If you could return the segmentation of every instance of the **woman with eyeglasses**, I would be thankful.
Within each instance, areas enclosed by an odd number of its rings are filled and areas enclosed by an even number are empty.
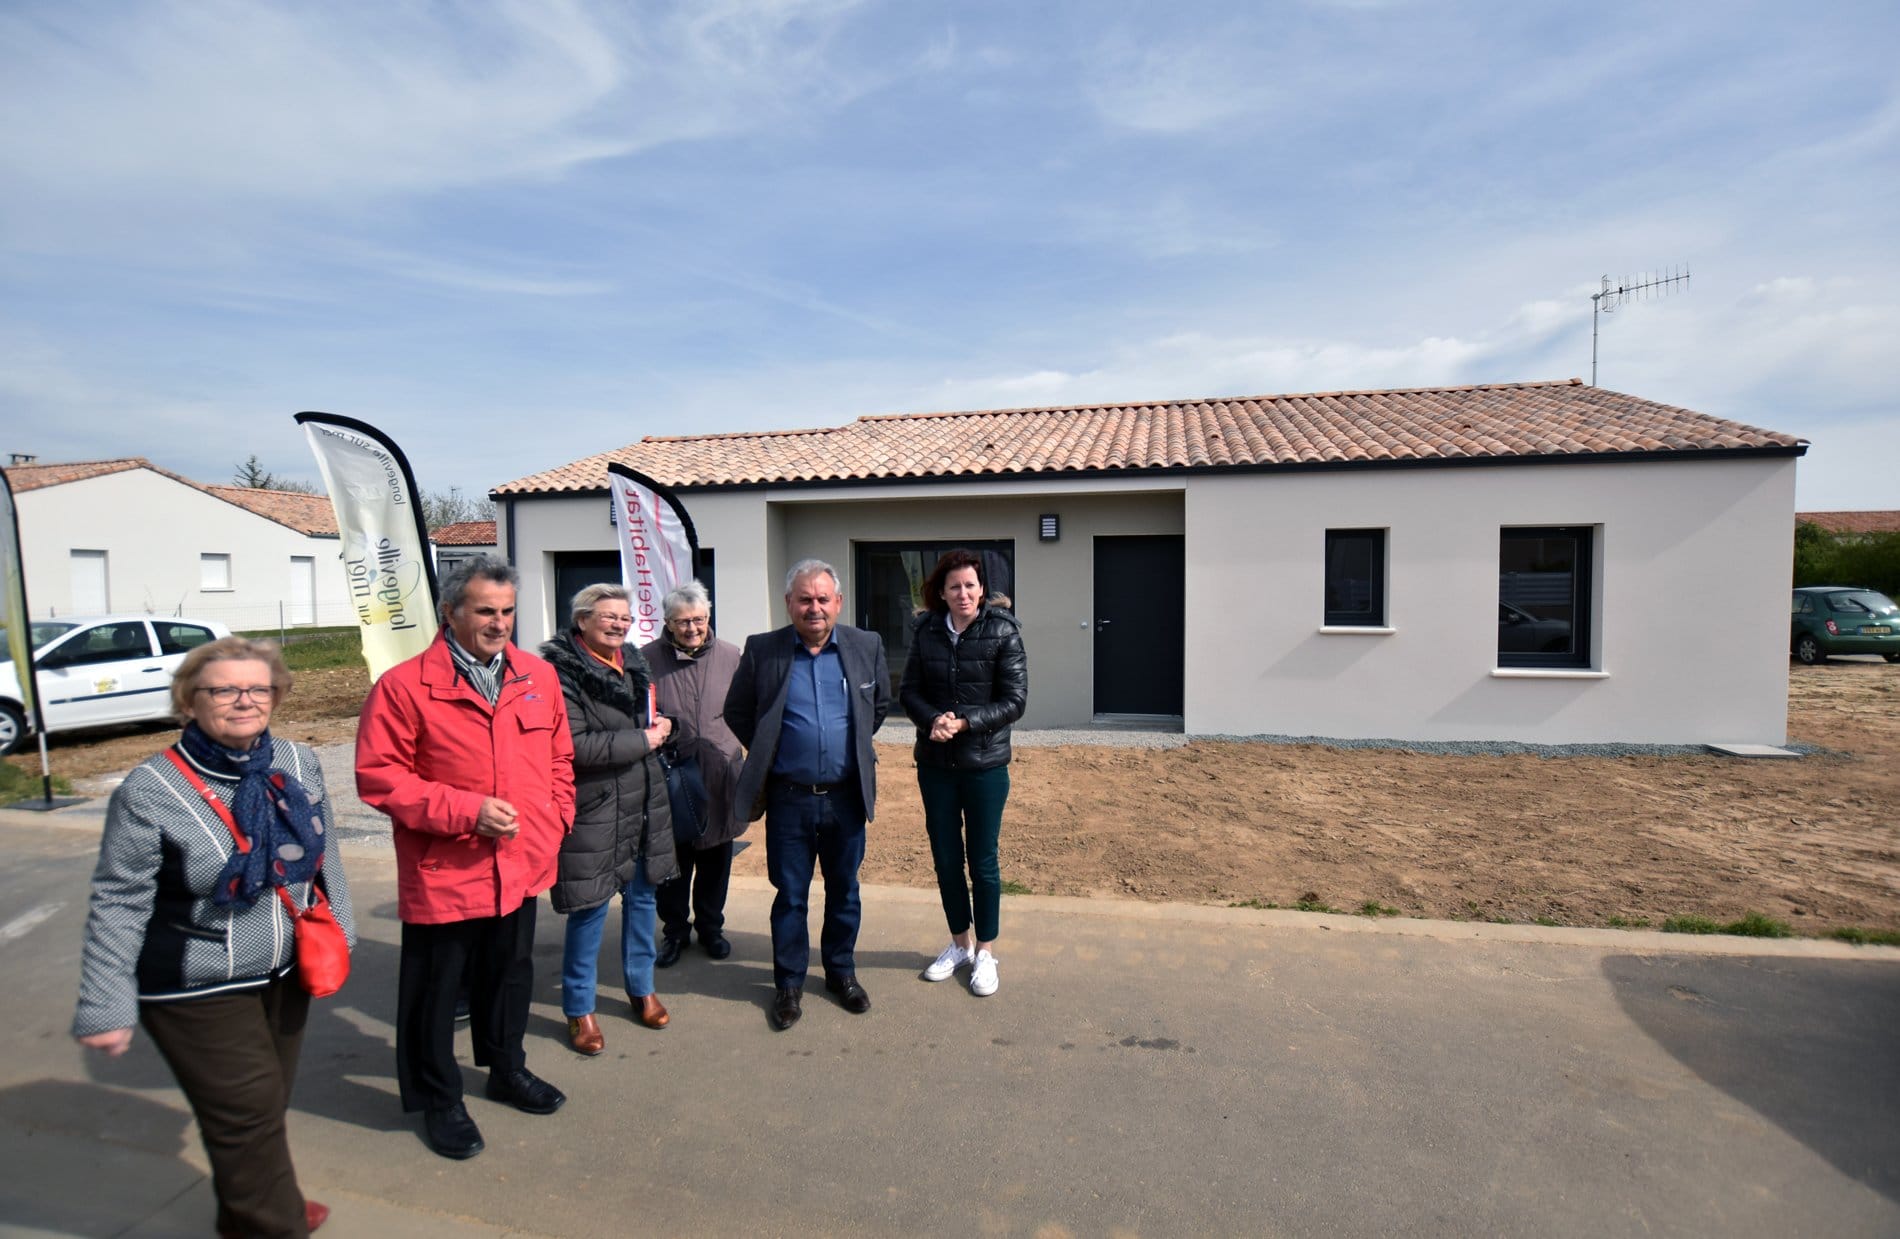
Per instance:
[[[707,790],[705,831],[696,839],[676,842],[679,876],[661,887],[657,899],[663,935],[656,962],[662,968],[676,963],[695,929],[704,952],[715,961],[729,958],[732,948],[722,931],[735,842],[749,824],[748,814],[735,811],[733,794],[744,759],[743,747],[723,719],[724,702],[740,660],[739,648],[714,636],[710,620],[711,597],[702,582],[694,579],[668,592],[663,599],[664,635],[641,649],[653,669],[660,710],[675,721],[674,747],[685,757],[696,758]]]
[[[652,709],[652,675],[638,648],[625,643],[633,621],[628,590],[617,584],[595,584],[578,591],[571,604],[572,629],[539,649],[560,675],[574,745],[575,821],[561,848],[551,900],[556,911],[567,915],[562,974],[562,1002],[571,1048],[584,1055],[601,1054],[606,1040],[595,1015],[598,960],[607,913],[616,892],[622,904],[622,972],[633,1020],[650,1029],[666,1028],[671,1017],[654,991],[656,887],[677,872],[665,774],[656,754],[672,732],[672,722]]]
[[[220,1236],[304,1236],[321,1225],[330,1211],[298,1189],[285,1123],[311,996],[296,978],[296,934],[282,893],[302,909],[322,890],[351,947],[356,943],[350,897],[338,849],[330,845],[332,819],[320,765],[309,747],[270,735],[270,717],[291,686],[291,676],[275,643],[230,637],[198,646],[187,654],[172,680],[172,700],[185,728],[175,747],[134,767],[110,798],[91,890],[73,1035],[90,1049],[115,1057],[130,1049],[136,1024],[143,1026],[178,1081],[197,1119],[212,1171]]]

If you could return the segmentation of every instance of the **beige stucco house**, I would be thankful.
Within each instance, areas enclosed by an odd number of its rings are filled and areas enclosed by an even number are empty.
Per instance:
[[[523,572],[520,642],[531,646],[556,628],[574,588],[619,575],[604,466],[618,460],[675,489],[696,522],[720,635],[733,640],[782,623],[782,573],[801,556],[824,557],[843,573],[848,621],[883,632],[897,675],[918,580],[943,549],[964,544],[986,552],[993,584],[1013,597],[1031,657],[1030,727],[1145,718],[1201,735],[1300,735],[1358,738],[1777,743],[1785,739],[1786,590],[1796,467],[1802,440],[1571,381],[1423,390],[1353,392],[875,417],[813,430],[652,438],[497,486],[499,550]]]

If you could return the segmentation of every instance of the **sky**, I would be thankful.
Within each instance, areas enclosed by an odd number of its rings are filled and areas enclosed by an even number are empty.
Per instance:
[[[294,413],[313,408],[367,420],[402,444],[424,489],[474,492],[649,436],[833,425],[871,414],[1590,378],[1592,297],[1603,285],[1687,269],[1689,281],[1599,317],[1602,386],[1810,439],[1797,481],[1798,509],[1900,508],[1900,260],[1900,5],[1873,3],[1484,3],[1360,0],[1134,3],[1123,0],[540,0],[517,3],[0,0],[0,450],[56,461],[139,455],[203,482],[225,482],[251,453],[278,476],[316,480]]]

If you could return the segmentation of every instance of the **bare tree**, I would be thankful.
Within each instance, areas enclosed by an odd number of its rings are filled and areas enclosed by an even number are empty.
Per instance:
[[[304,481],[276,476],[266,469],[254,453],[237,467],[233,477],[233,483],[241,487],[309,494],[321,493],[316,486]]]
[[[445,492],[423,492],[421,503],[426,526],[431,530],[466,521],[495,520],[495,505],[485,497],[472,498],[464,494],[459,487],[452,486]]]

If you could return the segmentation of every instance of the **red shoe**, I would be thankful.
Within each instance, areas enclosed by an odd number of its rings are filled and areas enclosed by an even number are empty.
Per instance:
[[[305,1200],[306,1231],[314,1232],[321,1227],[330,1215],[330,1207],[312,1200]],[[238,1232],[220,1229],[219,1234],[220,1239],[242,1239]]]

